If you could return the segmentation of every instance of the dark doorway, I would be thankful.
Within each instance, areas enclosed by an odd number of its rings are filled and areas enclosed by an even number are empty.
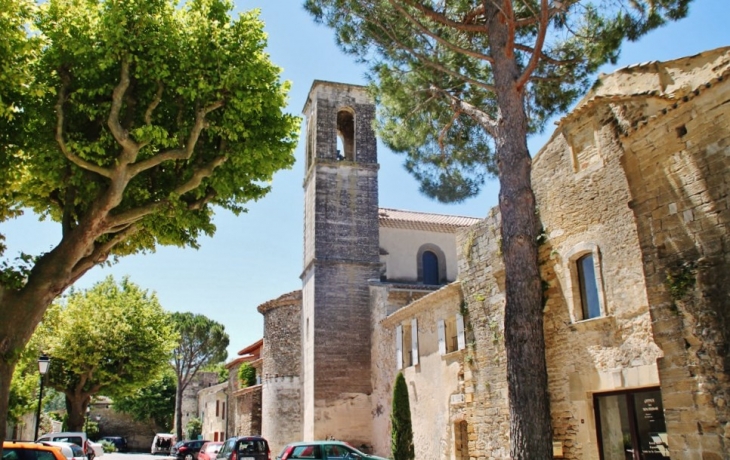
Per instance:
[[[436,254],[430,251],[425,251],[422,256],[423,270],[423,283],[431,285],[439,285],[439,273],[438,258]]]
[[[666,427],[660,390],[656,388],[629,392],[594,394],[594,403],[600,456],[601,460],[666,460],[670,458],[668,449]]]

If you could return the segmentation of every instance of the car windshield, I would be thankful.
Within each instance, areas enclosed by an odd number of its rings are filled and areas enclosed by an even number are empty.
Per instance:
[[[2,460],[56,460],[56,459],[52,452],[41,450],[27,449],[9,448],[3,447],[3,453]]]
[[[238,447],[238,451],[244,453],[263,453],[267,451],[265,442],[261,440],[252,440],[250,441],[241,441]]]

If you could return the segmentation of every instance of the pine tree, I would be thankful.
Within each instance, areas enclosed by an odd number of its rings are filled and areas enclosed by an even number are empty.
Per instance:
[[[415,456],[409,399],[408,389],[403,374],[399,373],[395,381],[392,404],[391,421],[391,449],[393,460],[413,460]]]

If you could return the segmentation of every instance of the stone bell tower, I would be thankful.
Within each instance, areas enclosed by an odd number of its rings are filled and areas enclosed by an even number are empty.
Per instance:
[[[305,440],[332,438],[348,441],[355,445],[370,444],[371,428],[371,348],[370,337],[371,323],[368,280],[379,279],[378,171],[376,139],[372,126],[375,108],[364,87],[315,80],[303,111],[307,120],[306,149],[304,236],[302,332],[303,436]]]

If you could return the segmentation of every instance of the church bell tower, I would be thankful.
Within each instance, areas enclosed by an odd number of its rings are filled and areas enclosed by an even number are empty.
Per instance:
[[[301,334],[302,357],[303,435],[305,440],[333,438],[350,442],[354,445],[371,444],[371,320],[368,282],[379,277],[378,172],[376,139],[372,126],[375,108],[364,87],[315,80],[303,111],[307,121],[306,138],[304,245]]]

